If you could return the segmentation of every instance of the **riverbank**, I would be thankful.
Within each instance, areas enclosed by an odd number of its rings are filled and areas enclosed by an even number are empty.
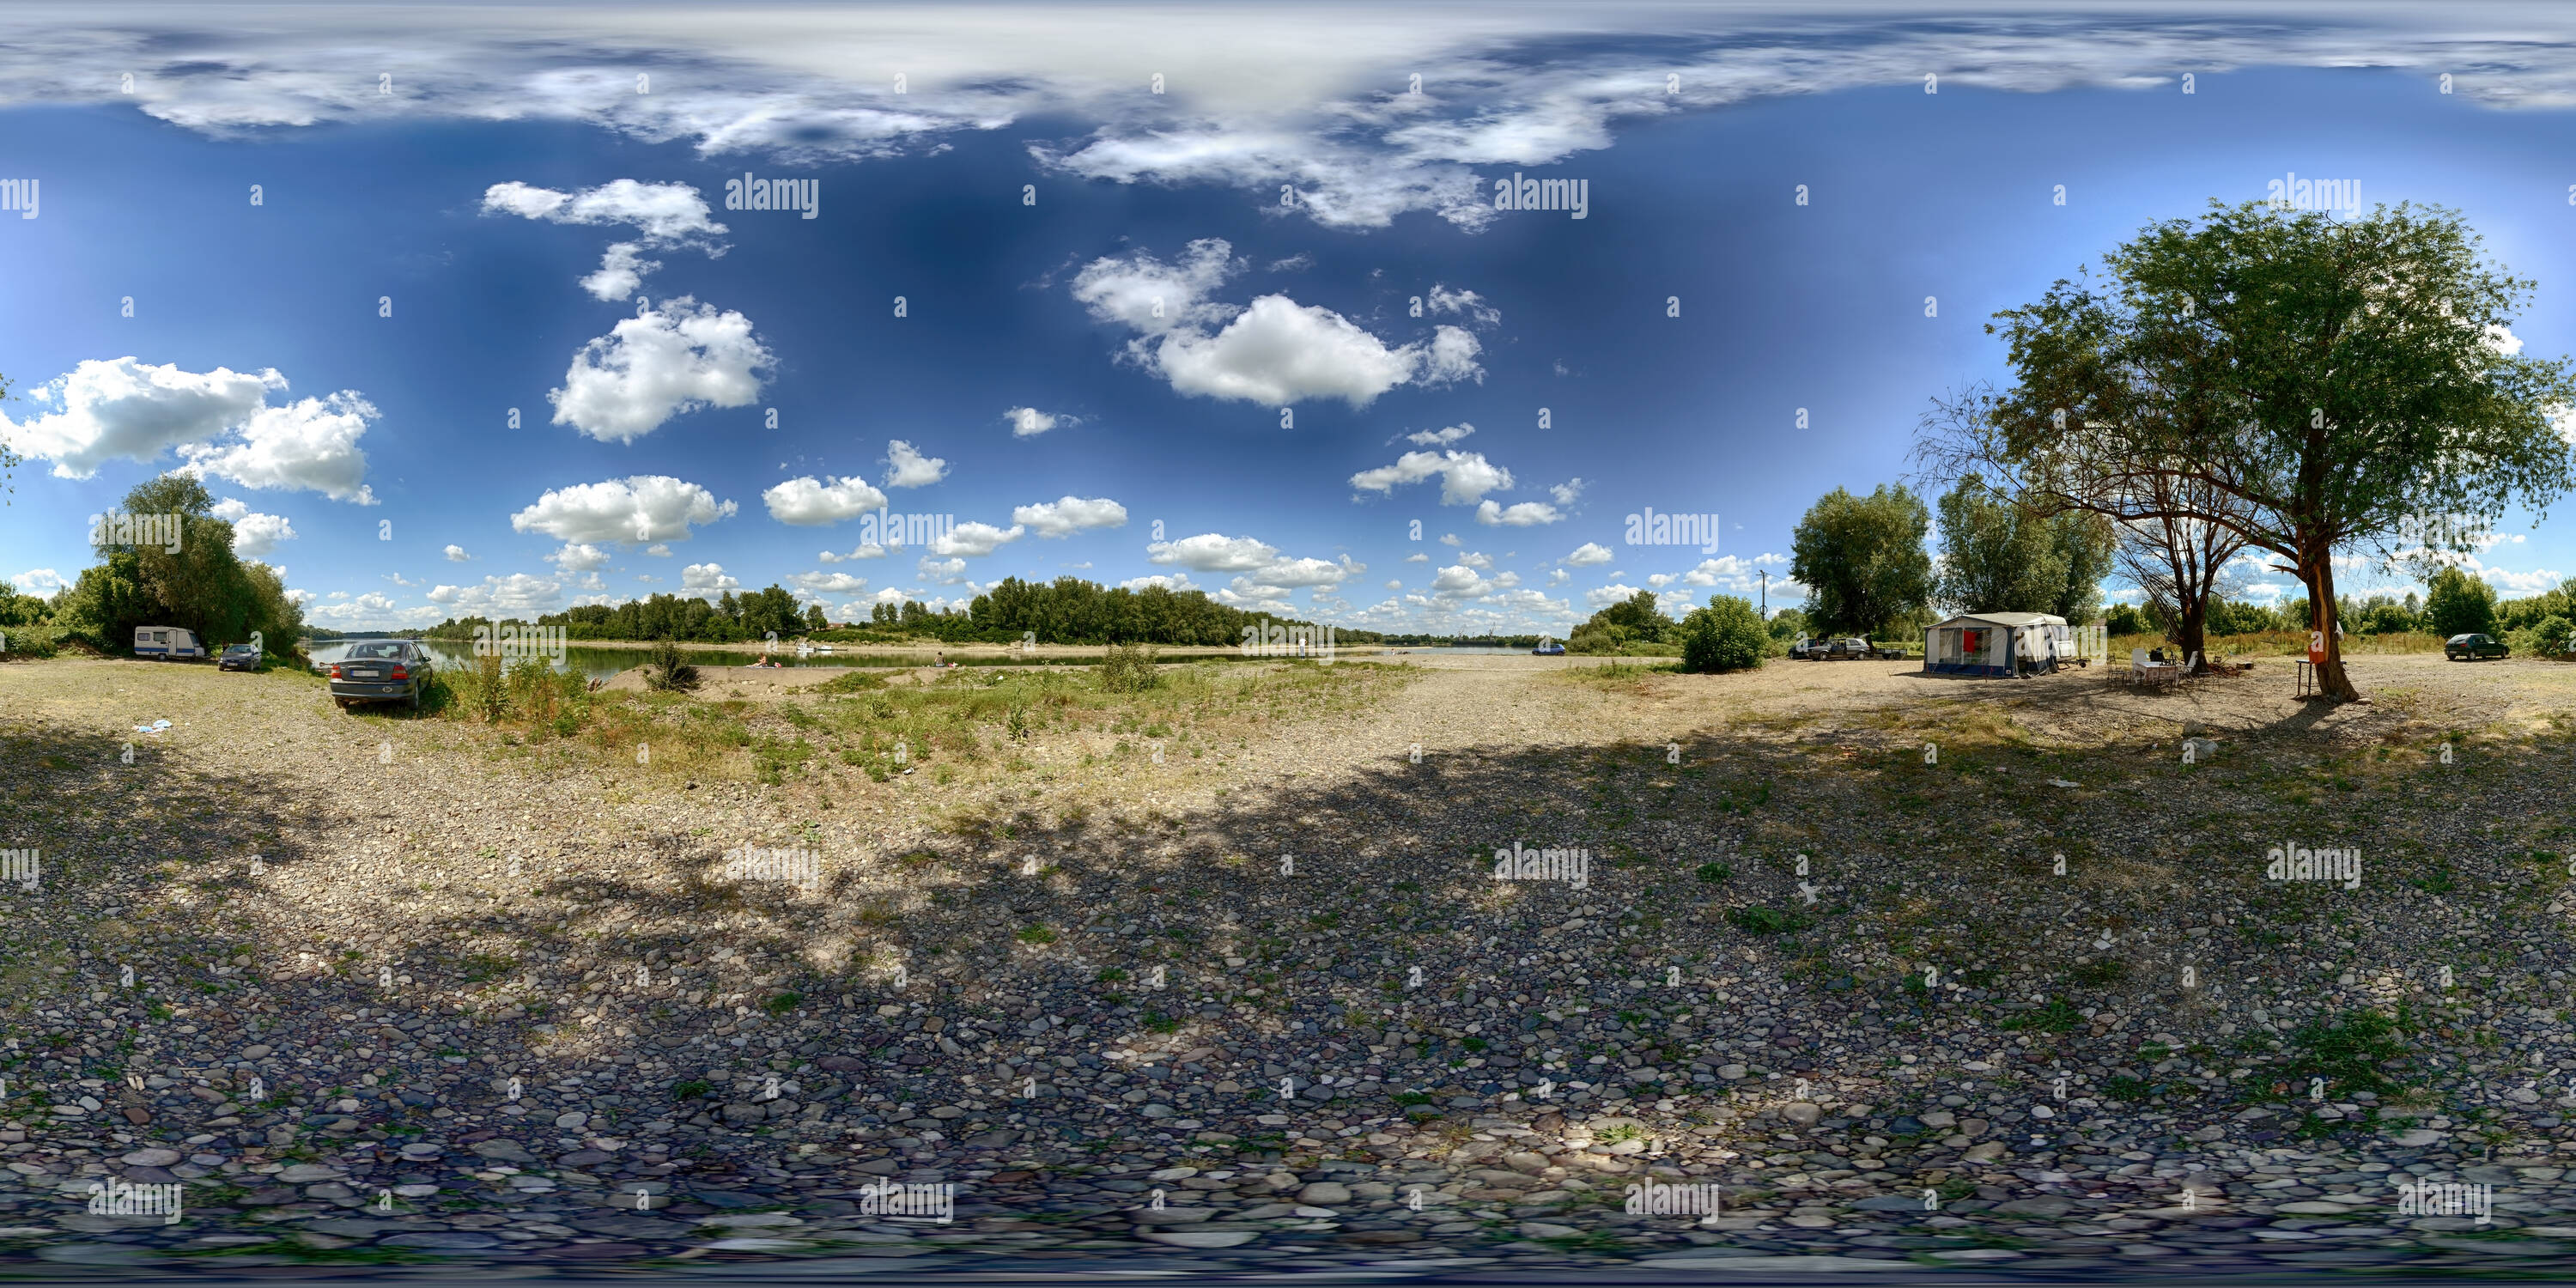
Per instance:
[[[13,1094],[1,1109],[0,1258],[83,1236],[77,1189],[103,1173],[188,1186],[187,1222],[134,1227],[133,1257],[223,1237],[252,1265],[358,1248],[379,1259],[915,1254],[933,1264],[1027,1253],[1456,1257],[1501,1266],[1786,1255],[1938,1265],[1960,1250],[2129,1258],[2218,1274],[2287,1250],[2333,1250],[2342,1265],[2485,1265],[2576,1232],[2565,1084],[2569,745],[2576,667],[2359,657],[2368,707],[2299,703],[2284,665],[2155,694],[2079,672],[2027,681],[1960,681],[1882,663],[1789,664],[1718,677],[1505,655],[1414,656],[1378,664],[1173,666],[1153,689],[1106,693],[1072,667],[844,676],[813,686],[605,696],[572,727],[335,712],[312,676],[65,659],[0,669],[0,820],[48,866],[0,930],[0,1018]],[[860,1187],[884,1178],[957,1187],[946,1228],[870,1216]],[[2492,1185],[2491,1221],[2400,1211],[2392,1176]],[[2266,849],[2289,844],[2361,854],[2359,885],[2268,879]],[[1716,1219],[1626,1212],[1627,1184],[1717,1185]],[[1495,880],[1494,852],[1566,851],[1531,879]],[[2215,758],[2179,759],[2185,731],[2218,740]]]

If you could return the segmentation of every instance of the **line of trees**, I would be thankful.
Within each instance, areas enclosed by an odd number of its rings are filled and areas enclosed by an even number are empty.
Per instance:
[[[1916,456],[1926,478],[1987,477],[2020,510],[2045,518],[2081,513],[2116,524],[2122,565],[2177,624],[2180,647],[2194,654],[2242,553],[2306,587],[2307,630],[2323,642],[2320,687],[2340,699],[2360,697],[2341,664],[2335,558],[2360,552],[2424,576],[2484,548],[2495,524],[2516,506],[2538,511],[2576,486],[2576,456],[2552,422],[2576,397],[2568,363],[2521,354],[2499,339],[2534,288],[2480,257],[2477,237],[2454,211],[2401,204],[2358,220],[2215,201],[2202,219],[2154,223],[2104,257],[2102,276],[2058,281],[2036,303],[2000,312],[1987,331],[2005,336],[2013,381],[1938,400],[1924,421]]]
[[[1016,643],[1032,633],[1041,644],[1150,643],[1176,645],[1235,645],[1251,625],[1313,628],[1315,624],[1215,603],[1201,591],[1176,591],[1151,586],[1133,592],[1067,576],[1042,584],[1009,577],[975,598],[966,609],[933,609],[917,601],[874,605],[864,630],[834,633],[820,604],[799,608],[792,594],[777,585],[739,595],[729,591],[713,601],[663,593],[613,606],[582,606],[538,617],[537,625],[562,626],[569,640],[672,640],[712,643],[744,643],[764,640],[767,634],[897,639],[925,638],[954,643]],[[446,621],[422,633],[430,638],[470,638],[476,628],[494,623],[477,616]],[[1378,633],[1335,629],[1337,643],[1380,643]]]
[[[1145,643],[1210,646],[1239,644],[1248,625],[1314,628],[1315,624],[1216,603],[1200,590],[1175,591],[1159,586],[1109,588],[1077,577],[1062,576],[1047,584],[1008,577],[972,600],[967,615],[982,637],[998,641],[1021,639],[1024,632],[1034,632],[1039,643],[1076,644]],[[1382,639],[1376,632],[1334,630],[1337,642],[1376,643]]]

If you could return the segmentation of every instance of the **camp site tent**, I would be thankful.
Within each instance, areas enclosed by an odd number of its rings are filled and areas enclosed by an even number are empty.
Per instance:
[[[2053,670],[2059,659],[2074,657],[2074,639],[2064,618],[2041,613],[1980,613],[1955,616],[1930,627],[1926,635],[1925,672],[1985,676],[2012,676],[2026,662],[2037,670]]]

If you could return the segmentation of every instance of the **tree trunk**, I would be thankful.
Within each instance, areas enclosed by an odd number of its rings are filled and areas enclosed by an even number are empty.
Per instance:
[[[2207,601],[2205,597],[2186,603],[2181,601],[2186,597],[2178,596],[2176,642],[2182,656],[2176,660],[2192,667],[2191,674],[2206,674],[2207,662],[2204,651]]]
[[[2340,701],[2356,701],[2362,698],[2346,674],[2341,657],[2330,549],[2324,550],[2311,560],[2303,560],[2302,579],[2309,591],[2312,632],[2322,632],[2323,660],[2316,665],[2317,683],[2320,691]]]

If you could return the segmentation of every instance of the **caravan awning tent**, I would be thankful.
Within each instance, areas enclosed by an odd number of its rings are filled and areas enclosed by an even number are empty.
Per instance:
[[[1956,616],[1936,624],[1926,632],[1925,671],[1936,673],[1993,676],[2012,676],[2024,660],[2045,670],[2058,658],[2073,656],[2073,639],[2065,619],[2046,613],[1981,613]]]

